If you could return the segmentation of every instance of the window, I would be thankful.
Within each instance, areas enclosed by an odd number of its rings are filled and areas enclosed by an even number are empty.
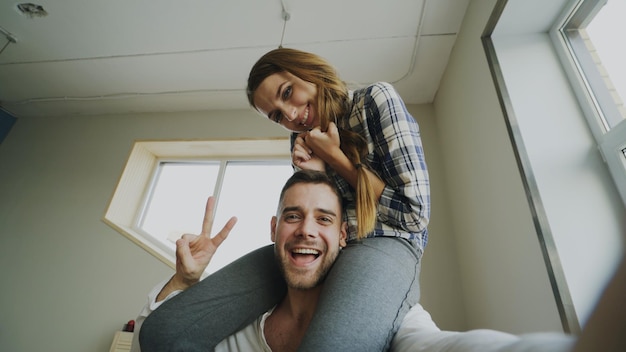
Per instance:
[[[104,221],[171,267],[175,269],[175,241],[184,233],[199,234],[207,198],[211,195],[216,196],[216,212],[213,227],[213,234],[221,228],[231,216],[238,216],[238,222],[218,251],[207,269],[207,275],[249,251],[270,243],[270,219],[275,213],[280,190],[287,179],[293,172],[290,162],[289,143],[287,139],[272,140],[169,142],[137,142],[134,146],[105,216]]]
[[[618,264],[622,254],[624,226],[623,217],[626,180],[623,149],[625,132],[619,130],[626,127],[622,119],[601,121],[610,109],[617,110],[615,100],[606,106],[606,110],[598,111],[603,85],[598,85],[597,91],[590,90],[592,80],[598,81],[598,65],[591,60],[583,61],[591,56],[591,51],[575,39],[589,23],[576,16],[586,11],[592,19],[602,6],[593,7],[589,0],[559,0],[537,3],[520,0],[502,0],[494,9],[483,38],[492,74],[522,178],[554,296],[564,330],[573,333],[578,332],[590,315],[599,296]],[[608,143],[614,143],[615,148],[607,148]],[[602,81],[606,93],[607,83]]]
[[[206,272],[211,273],[244,254],[265,245],[270,244],[270,219],[275,213],[281,188],[293,170],[288,160],[223,160],[219,161],[162,161],[157,168],[153,185],[142,207],[143,213],[136,223],[136,230],[144,232],[169,251],[175,251],[175,242],[184,233],[199,234],[207,198],[212,195],[216,197],[216,211],[213,226],[213,234],[220,230],[231,216],[238,216],[238,223],[213,258]]]
[[[626,94],[626,69],[624,65],[626,55],[619,44],[621,41],[620,34],[626,32],[626,26],[621,17],[626,11],[626,2],[617,0],[578,0],[568,9],[562,19],[556,25],[551,34],[573,87],[587,118],[592,132],[598,143],[599,148],[626,205],[626,157],[623,151],[626,147],[626,110],[622,99]]]

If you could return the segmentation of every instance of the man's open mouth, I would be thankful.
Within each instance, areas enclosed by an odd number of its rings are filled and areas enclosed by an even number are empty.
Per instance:
[[[291,255],[295,263],[299,265],[306,265],[311,263],[317,259],[320,255],[320,251],[315,249],[307,248],[296,248],[291,251]]]

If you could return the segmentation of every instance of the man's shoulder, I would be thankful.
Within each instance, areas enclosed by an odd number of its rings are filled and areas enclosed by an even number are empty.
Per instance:
[[[272,312],[268,312],[259,317],[253,322],[241,330],[221,341],[215,348],[215,352],[271,352],[271,350],[267,344],[263,332],[263,325],[266,318]]]
[[[215,352],[227,352],[252,351],[260,351],[255,346],[254,341],[255,341],[254,337],[253,324],[251,324],[243,329],[229,336],[220,342],[215,348]]]

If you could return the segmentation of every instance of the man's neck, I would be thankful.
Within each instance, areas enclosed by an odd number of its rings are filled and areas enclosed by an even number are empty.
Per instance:
[[[271,349],[276,352],[292,351],[296,351],[307,329],[315,311],[321,289],[321,285],[315,288],[308,290],[295,290],[290,288],[286,296],[277,306],[265,322],[264,334],[267,342]]]

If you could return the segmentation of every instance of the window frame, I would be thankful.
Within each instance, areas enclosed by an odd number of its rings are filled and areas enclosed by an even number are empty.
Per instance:
[[[160,162],[165,161],[234,160],[291,160],[290,145],[290,138],[274,138],[268,139],[208,140],[200,140],[136,141],[131,149],[129,156],[102,220],[108,225],[171,268],[175,270],[175,252],[163,245],[137,226],[142,216],[144,202],[148,197],[156,176],[156,171]]]
[[[501,109],[503,113],[530,207],[562,326],[565,332],[580,333],[580,322],[588,318],[595,300],[608,280],[621,254],[623,239],[623,197],[616,190],[620,182],[613,178],[600,152],[593,152],[601,145],[591,132],[589,120],[583,111],[585,103],[574,94],[574,84],[565,73],[567,64],[558,55],[550,29],[571,10],[572,0],[562,0],[548,4],[538,13],[537,5],[523,0],[504,0],[497,3],[482,34],[483,45]],[[579,202],[571,210],[569,201]],[[596,258],[591,261],[580,261],[580,258]],[[573,222],[577,216],[585,217]]]
[[[579,32],[578,28],[585,28],[607,2],[607,0],[576,0],[569,3],[549,31],[550,37],[574,93],[580,103],[580,107],[588,123],[590,129],[597,143],[598,148],[620,194],[623,203],[626,204],[626,158],[622,151],[626,146],[626,120],[622,115],[595,62],[585,42],[588,38]],[[610,126],[610,121],[619,121],[614,126]]]

